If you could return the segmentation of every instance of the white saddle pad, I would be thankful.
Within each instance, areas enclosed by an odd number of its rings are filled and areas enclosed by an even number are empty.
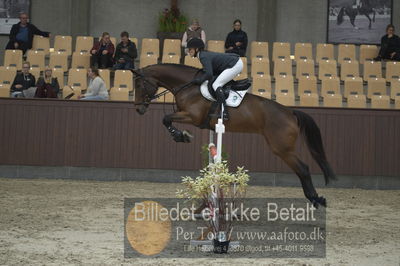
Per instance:
[[[226,102],[227,106],[232,107],[237,107],[239,106],[248,90],[245,90],[241,91],[230,91],[229,97],[226,100]],[[208,81],[205,81],[200,87],[202,95],[207,99],[211,101],[215,101],[217,100],[213,98],[209,92],[208,87]]]

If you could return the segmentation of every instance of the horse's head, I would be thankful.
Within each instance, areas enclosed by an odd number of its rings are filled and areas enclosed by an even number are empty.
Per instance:
[[[157,81],[153,78],[151,77],[147,77],[144,73],[139,70],[132,70],[132,71],[136,77],[135,78],[135,98],[134,102],[136,107],[136,111],[140,114],[142,115],[146,112],[149,105],[152,100],[158,89]]]

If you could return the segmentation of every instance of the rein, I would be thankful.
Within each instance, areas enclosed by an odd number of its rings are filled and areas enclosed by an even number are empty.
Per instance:
[[[184,89],[193,85],[193,81],[191,81],[181,86],[173,88],[170,90],[166,89],[163,91],[150,97],[145,97],[147,98],[143,101],[145,102],[137,103],[135,104],[138,105],[146,105],[150,104],[150,102],[159,98],[163,96],[169,92],[169,91],[175,96]],[[133,73],[137,75],[134,79],[138,79],[139,78],[143,79],[143,82],[146,83],[150,84],[153,88],[158,88],[159,86],[148,80],[143,74],[138,71],[134,71],[132,70]]]
[[[173,88],[171,89],[171,93],[175,96],[182,90],[193,85],[193,81],[191,81],[179,87]],[[157,99],[162,96],[166,94],[169,90],[168,91],[167,89],[162,92],[153,96],[151,99],[152,100]],[[195,76],[202,70],[200,69],[196,74]],[[144,75],[141,76],[144,78]]]

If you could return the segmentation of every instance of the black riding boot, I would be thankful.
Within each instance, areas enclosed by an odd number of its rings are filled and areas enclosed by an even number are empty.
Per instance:
[[[223,115],[222,113],[223,119],[224,120],[229,120],[229,114],[227,110],[226,103],[226,101],[224,93],[222,88],[220,86],[216,91],[217,101],[218,103],[223,104],[224,108]]]

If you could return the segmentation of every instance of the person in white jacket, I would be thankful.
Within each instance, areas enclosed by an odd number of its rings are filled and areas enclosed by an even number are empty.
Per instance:
[[[87,93],[79,97],[80,99],[85,100],[107,100],[110,98],[109,97],[105,82],[103,80],[99,75],[99,73],[98,69],[93,68],[89,68],[88,71],[88,75],[89,79],[90,79],[88,88]]]

